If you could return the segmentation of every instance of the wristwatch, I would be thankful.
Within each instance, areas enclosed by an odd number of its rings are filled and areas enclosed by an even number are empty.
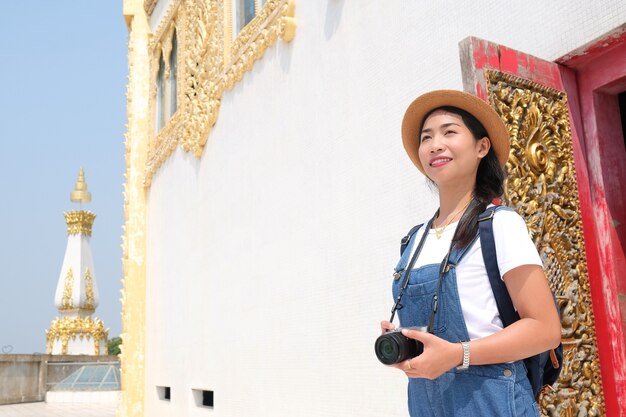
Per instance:
[[[463,341],[459,343],[461,343],[463,350],[463,361],[461,365],[456,368],[459,370],[466,370],[469,368],[470,362],[470,354],[469,341]]]

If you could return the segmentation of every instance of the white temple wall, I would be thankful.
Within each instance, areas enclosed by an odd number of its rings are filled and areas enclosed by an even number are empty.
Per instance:
[[[436,209],[436,198],[403,152],[399,127],[405,108],[417,94],[436,88],[462,89],[458,42],[468,36],[477,36],[551,61],[590,41],[626,21],[626,3],[573,1],[487,2],[407,2],[392,6],[382,1],[298,1],[296,37],[289,45],[278,41],[231,92],[224,92],[220,113],[200,160],[178,148],[153,178],[148,204],[146,370],[145,399],[147,416],[205,416],[209,411],[195,406],[191,389],[214,390],[214,416],[406,416],[405,375],[380,365],[372,352],[380,320],[389,318],[391,273],[399,255],[399,240],[411,226],[426,219]],[[171,387],[171,401],[158,400],[157,386]]]

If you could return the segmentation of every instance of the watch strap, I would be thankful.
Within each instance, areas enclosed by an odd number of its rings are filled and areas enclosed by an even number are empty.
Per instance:
[[[463,361],[461,365],[456,368],[459,370],[466,370],[469,368],[470,362],[470,354],[469,341],[463,341],[459,343],[461,343],[463,350]]]

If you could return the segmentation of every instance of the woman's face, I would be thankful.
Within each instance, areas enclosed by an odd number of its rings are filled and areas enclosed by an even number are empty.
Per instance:
[[[447,184],[462,184],[467,183],[473,187],[476,178],[476,174],[480,161],[489,151],[490,143],[487,137],[476,140],[463,121],[461,116],[441,110],[435,110],[424,122],[420,136],[419,158],[427,176],[441,188]]]

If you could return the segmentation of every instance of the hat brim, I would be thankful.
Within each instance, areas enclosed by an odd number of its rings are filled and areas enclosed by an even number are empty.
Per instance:
[[[497,158],[501,166],[505,165],[509,157],[510,145],[509,132],[500,117],[485,101],[471,94],[454,90],[437,90],[421,95],[410,104],[405,113],[402,124],[402,136],[403,144],[407,153],[414,164],[421,172],[426,174],[419,158],[420,132],[425,116],[434,109],[445,106],[453,106],[466,111],[474,116],[485,128]]]

